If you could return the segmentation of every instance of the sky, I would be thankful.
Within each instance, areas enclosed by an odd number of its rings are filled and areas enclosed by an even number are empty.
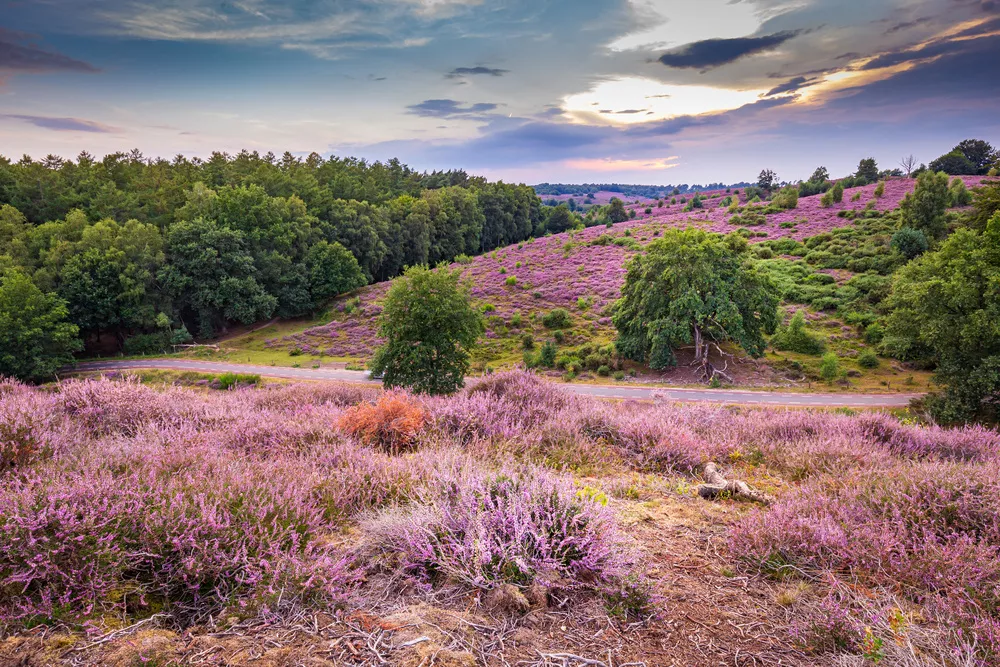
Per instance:
[[[762,168],[774,169],[782,180],[806,179],[822,163],[835,176],[851,173],[861,157],[875,157],[882,168],[892,168],[907,154],[927,163],[967,137],[1000,143],[1000,0],[195,0],[0,0],[0,153],[8,158],[104,154],[137,148],[148,156],[206,156],[214,151],[340,155],[382,160],[397,157],[418,170],[460,168],[495,179],[519,182],[604,182],[662,184],[753,181]]]

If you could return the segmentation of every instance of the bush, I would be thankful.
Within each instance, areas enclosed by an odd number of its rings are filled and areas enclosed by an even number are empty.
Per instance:
[[[830,191],[831,198],[833,203],[838,203],[842,202],[843,198],[844,190],[844,186],[841,182],[837,182]]]
[[[820,200],[821,207],[826,208],[832,207],[833,201],[833,197],[831,191],[827,191],[827,192],[823,194]]]
[[[949,205],[952,207],[964,207],[969,206],[972,202],[972,195],[965,186],[963,179],[959,178],[954,178],[949,186]]]
[[[524,350],[530,350],[534,349],[535,345],[534,339],[531,333],[524,333],[521,337],[521,345]]]
[[[517,285],[517,277],[515,276],[508,276],[505,281],[505,285],[509,287],[512,287]]]
[[[823,379],[830,382],[838,378],[840,374],[840,364],[838,356],[834,352],[829,352],[824,355],[820,364],[820,374]]]
[[[227,373],[219,376],[217,379],[218,388],[222,390],[227,390],[235,388],[253,386],[260,384],[261,380],[261,376],[254,374],[245,374]]]
[[[779,330],[770,340],[771,346],[778,350],[795,352],[803,354],[816,355],[822,353],[825,347],[821,340],[805,330],[805,322],[803,311],[799,310],[793,316],[788,326]]]
[[[928,250],[929,244],[926,236],[923,231],[907,227],[903,227],[892,236],[890,243],[890,247],[908,260],[914,259]]]
[[[871,369],[877,368],[880,364],[877,354],[871,348],[867,348],[862,351],[857,360],[859,365],[864,368]]]
[[[549,368],[554,367],[558,350],[557,346],[550,341],[547,341],[542,344],[538,357],[538,365]]]
[[[357,438],[363,443],[394,454],[413,449],[421,432],[429,420],[429,414],[422,405],[406,393],[390,391],[382,395],[375,404],[364,403],[353,406],[344,413],[339,420],[338,425],[345,432]]]
[[[880,198],[884,196],[885,188],[885,182],[881,180],[875,189],[873,194],[875,198]]]
[[[543,325],[547,328],[552,329],[561,329],[568,328],[572,322],[570,314],[567,310],[560,308],[556,308],[545,315],[542,320]]]
[[[629,560],[609,510],[584,490],[578,491],[573,485],[540,470],[528,476],[503,473],[463,480],[426,504],[417,507],[400,517],[399,512],[385,514],[362,527],[372,537],[369,543],[372,559],[385,557],[404,574],[420,582],[437,586],[457,581],[469,587],[487,590],[509,585],[525,588],[535,583],[565,586],[572,589],[600,592],[623,584],[622,577],[630,571]]]
[[[798,204],[799,192],[798,188],[794,186],[788,186],[775,195],[772,200],[772,204],[777,207],[788,210],[796,208]]]

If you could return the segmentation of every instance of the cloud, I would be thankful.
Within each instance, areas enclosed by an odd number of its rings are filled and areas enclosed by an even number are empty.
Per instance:
[[[25,43],[26,36],[0,28],[0,72],[29,73],[75,72],[88,73],[99,72],[98,68],[86,63],[55,52],[49,51],[32,44]]]
[[[451,79],[460,78],[466,76],[484,75],[487,76],[500,77],[510,72],[505,69],[492,68],[481,66],[475,67],[459,67],[446,74],[445,77]]]
[[[16,114],[4,114],[0,117],[10,119],[23,121],[44,129],[62,132],[116,133],[121,129],[94,121],[70,117],[54,117]]]
[[[734,62],[746,56],[773,49],[802,33],[802,30],[788,30],[758,37],[747,37],[728,39],[710,39],[692,43],[660,55],[659,62],[672,68],[691,68],[708,69]]]
[[[769,97],[785,93],[796,91],[806,87],[814,85],[820,81],[817,79],[808,79],[804,76],[798,76],[788,81],[773,88],[763,95]]]
[[[930,22],[932,17],[924,17],[914,20],[897,23],[884,32],[885,35],[889,35]]]
[[[465,105],[461,102],[449,99],[430,99],[407,107],[409,113],[424,117],[442,118],[446,119],[459,118],[482,118],[487,114],[497,109],[499,105],[495,103],[478,103]]]

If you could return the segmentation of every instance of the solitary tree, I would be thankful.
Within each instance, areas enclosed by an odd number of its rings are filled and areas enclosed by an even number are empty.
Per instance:
[[[876,160],[873,158],[865,158],[860,161],[856,174],[856,177],[863,179],[868,183],[876,182],[879,176],[879,172]]]
[[[72,361],[72,353],[82,348],[77,326],[67,321],[68,313],[65,303],[54,294],[45,294],[21,271],[14,269],[7,271],[0,279],[0,376],[6,375],[25,380],[51,379],[54,372],[64,365]]]
[[[683,346],[694,346],[694,365],[700,366],[705,381],[718,376],[731,380],[724,368],[716,368],[709,360],[710,348],[726,358],[720,346],[724,342],[733,341],[753,357],[762,356],[766,345],[764,334],[773,334],[778,323],[776,287],[756,267],[747,240],[736,234],[722,236],[695,229],[665,231],[663,237],[648,245],[645,253],[636,256],[629,263],[622,297],[616,304],[613,320],[619,334],[616,345],[619,352],[630,359],[649,363],[655,370],[677,365],[676,351]]]
[[[915,157],[911,154],[901,159],[899,163],[902,168],[905,172],[906,177],[909,178],[916,167],[917,163]]]
[[[611,222],[616,223],[622,222],[628,219],[628,213],[627,213],[623,203],[618,197],[612,197],[607,210],[608,217]]]
[[[765,169],[760,172],[757,185],[762,189],[768,191],[772,190],[777,184],[777,175],[773,170]]]
[[[460,272],[440,267],[434,271],[418,265],[407,270],[404,276],[395,280],[389,290],[379,322],[379,333],[386,343],[377,350],[371,365],[372,373],[383,375],[385,385],[392,387],[408,387],[420,393],[437,394],[451,393],[463,386],[465,374],[468,370],[470,353],[484,329],[481,315],[471,305],[467,286],[460,281]]]

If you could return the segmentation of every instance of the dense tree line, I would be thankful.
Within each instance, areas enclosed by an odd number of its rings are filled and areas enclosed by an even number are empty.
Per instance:
[[[411,266],[433,264],[487,251],[545,233],[548,220],[534,191],[527,186],[488,182],[460,171],[419,173],[394,160],[384,163],[331,157],[216,153],[208,159],[147,159],[136,151],[96,159],[84,152],[74,161],[51,156],[36,161],[26,156],[16,163],[0,157],[0,275],[11,276],[5,284],[25,300],[25,278],[38,292],[34,302],[47,304],[91,346],[114,344],[133,353],[165,347],[174,342],[217,335],[233,323],[248,324],[274,316],[293,317],[315,312],[330,298],[370,282],[392,278]],[[557,232],[576,223],[560,210],[552,221]]]

